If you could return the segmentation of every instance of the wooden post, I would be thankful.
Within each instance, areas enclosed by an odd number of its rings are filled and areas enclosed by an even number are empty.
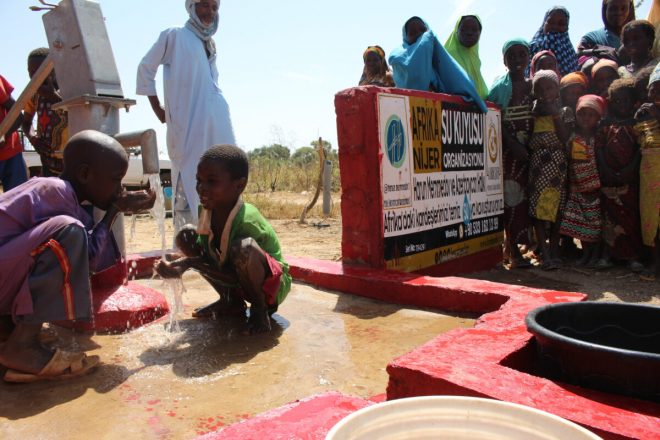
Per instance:
[[[302,224],[306,223],[305,219],[306,215],[315,205],[319,197],[322,185],[323,178],[323,174],[325,159],[325,151],[323,147],[323,142],[320,136],[318,141],[319,145],[319,149],[318,151],[319,157],[319,174],[317,182],[316,190],[313,198],[309,204],[304,208],[300,218],[299,223]]]

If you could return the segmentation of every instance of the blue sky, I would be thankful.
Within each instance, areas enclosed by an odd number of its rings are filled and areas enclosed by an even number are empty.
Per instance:
[[[502,42],[512,37],[520,36],[530,39],[541,25],[545,11],[556,4],[557,0],[441,0],[379,1],[336,0],[329,2],[306,0],[223,0],[220,9],[220,28],[215,37],[219,54],[220,84],[229,103],[238,144],[246,150],[277,142],[295,149],[321,136],[336,146],[336,128],[333,98],[336,92],[357,84],[362,70],[362,52],[368,45],[379,44],[388,53],[401,43],[401,27],[409,16],[418,15],[425,19],[443,42],[452,30],[457,17],[469,12],[479,14],[484,24],[480,48],[483,74],[488,84],[504,71],[501,53]],[[121,130],[128,131],[152,127],[157,129],[161,151],[165,151],[165,128],[156,120],[145,97],[135,97],[136,66],[164,28],[184,25],[187,18],[183,0],[100,0],[125,95],[138,100],[138,105],[122,115]],[[16,88],[15,99],[27,83],[26,56],[33,48],[47,45],[40,12],[29,11],[28,6],[38,5],[37,0],[2,0],[3,25],[0,29],[0,47],[4,56],[0,71]],[[588,31],[602,27],[600,11],[601,0],[566,0],[562,3],[571,11],[570,35],[574,44]],[[637,12],[638,18],[646,18],[652,2],[647,0]]]

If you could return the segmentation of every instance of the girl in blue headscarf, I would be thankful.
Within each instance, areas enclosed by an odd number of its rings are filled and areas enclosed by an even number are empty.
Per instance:
[[[401,46],[393,50],[389,58],[389,62],[393,70],[394,81],[397,87],[402,88],[460,95],[466,100],[475,103],[483,113],[488,112],[484,101],[480,98],[474,85],[463,69],[447,52],[428,25],[420,17],[412,17],[403,26],[403,42]]]
[[[569,36],[568,32],[570,16],[569,12],[564,7],[556,6],[546,12],[543,23],[532,39],[530,45],[530,55],[531,57],[544,50],[549,50],[556,56],[560,77],[567,74],[578,70],[578,58]]]
[[[530,246],[529,235],[532,225],[528,212],[529,207],[527,190],[529,154],[528,146],[533,128],[532,102],[532,81],[525,77],[525,69],[529,63],[529,44],[524,39],[516,38],[506,42],[502,48],[503,59],[508,72],[497,79],[491,89],[487,99],[499,105],[502,110],[502,140],[504,199],[504,225],[505,233],[504,254],[510,268],[527,268],[532,265],[523,256],[518,246]]]

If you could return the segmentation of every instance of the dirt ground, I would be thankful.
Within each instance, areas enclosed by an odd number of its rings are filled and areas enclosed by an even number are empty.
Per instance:
[[[500,267],[484,272],[471,273],[463,276],[478,279],[555,290],[579,292],[587,294],[590,300],[601,301],[621,301],[635,303],[660,304],[660,281],[650,282],[640,280],[638,276],[623,268],[616,268],[604,271],[597,271],[567,267],[550,273],[537,268],[510,270]],[[314,216],[309,217],[306,225],[299,224],[297,220],[270,220],[278,235],[285,255],[305,256],[315,258],[338,261],[341,259],[341,221],[338,217],[338,203],[334,202],[335,218],[324,219]],[[140,216],[136,223],[136,233],[134,239],[128,243],[128,252],[137,252],[160,249],[160,241],[154,221],[148,216]],[[171,217],[166,220],[167,230],[167,243],[172,244],[172,232]],[[287,200],[302,203],[311,196],[289,195]],[[132,221],[130,217],[126,219],[127,241],[130,236],[130,226]],[[275,198],[281,198],[276,193]]]

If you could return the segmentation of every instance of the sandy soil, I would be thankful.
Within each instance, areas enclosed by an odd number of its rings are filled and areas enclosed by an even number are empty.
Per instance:
[[[660,281],[650,282],[642,281],[635,275],[623,268],[616,268],[605,271],[595,271],[566,267],[560,271],[548,272],[534,268],[530,269],[506,270],[503,266],[490,271],[473,273],[464,276],[486,280],[556,290],[580,292],[587,294],[590,300],[605,301],[621,301],[639,303],[660,304]],[[341,222],[338,218],[322,219],[315,217],[310,217],[307,225],[301,225],[295,220],[272,220],[271,222],[280,239],[285,255],[303,255],[308,257],[338,261],[341,257]],[[155,222],[147,216],[141,216],[137,221],[135,239],[127,246],[130,252],[139,252],[160,248],[160,239],[156,232]],[[167,243],[172,243],[172,233],[171,218],[166,223],[168,232]],[[131,219],[127,217],[126,224],[128,238]],[[304,201],[307,197],[302,196],[295,198]]]

